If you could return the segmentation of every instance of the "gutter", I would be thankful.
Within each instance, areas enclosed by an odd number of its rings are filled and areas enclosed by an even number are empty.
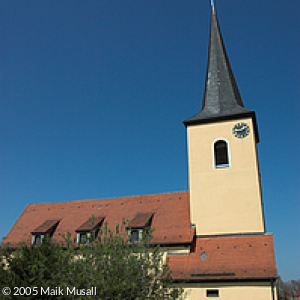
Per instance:
[[[272,278],[271,281],[272,296],[272,300],[275,300],[274,287],[274,281],[276,281],[276,279]]]
[[[273,282],[277,280],[275,279],[278,277],[266,277],[260,278],[250,277],[248,278],[223,278],[215,279],[217,278],[197,279],[191,279],[187,278],[183,279],[174,279],[173,277],[172,282],[175,283],[204,283],[211,282],[209,283],[226,282],[254,282],[252,281],[261,282],[271,282],[272,286],[272,291],[273,295],[274,295],[274,287]],[[272,297],[274,298],[271,300],[275,300],[275,296]]]

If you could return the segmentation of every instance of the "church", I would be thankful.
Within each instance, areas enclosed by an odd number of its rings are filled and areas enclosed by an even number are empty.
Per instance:
[[[259,142],[259,134],[255,112],[245,108],[226,52],[214,4],[212,1],[211,12],[209,46],[206,76],[201,111],[183,122],[187,132],[189,190],[167,193],[106,199],[95,199],[66,202],[28,204],[5,238],[5,243],[9,243],[11,247],[17,247],[19,242],[26,241],[28,245],[39,244],[47,233],[53,241],[62,241],[61,234],[70,232],[79,244],[84,241],[91,231],[102,226],[106,221],[111,229],[122,223],[123,218],[130,220],[127,233],[138,242],[145,227],[156,228],[150,244],[168,248],[166,256],[169,260],[174,285],[183,287],[187,293],[187,299],[199,299],[216,298],[220,299],[277,300],[276,286],[277,272],[272,234],[266,232],[257,146]]]

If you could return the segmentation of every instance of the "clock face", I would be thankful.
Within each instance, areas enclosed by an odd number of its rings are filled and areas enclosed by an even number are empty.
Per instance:
[[[249,126],[245,123],[241,122],[242,123],[238,123],[233,127],[232,132],[233,133],[235,137],[239,138],[243,138],[249,135],[250,131],[250,130]]]

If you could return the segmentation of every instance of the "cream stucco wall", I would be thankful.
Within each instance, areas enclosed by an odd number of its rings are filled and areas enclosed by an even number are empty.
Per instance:
[[[260,282],[240,283],[228,283],[224,284],[210,283],[192,283],[181,285],[177,285],[183,287],[186,293],[186,300],[206,300],[210,299],[231,300],[273,300],[272,286],[270,282]],[[207,297],[206,294],[207,290],[219,290],[219,297]],[[277,294],[275,286],[274,289],[274,300],[277,300]]]
[[[177,254],[182,255],[191,253],[190,252],[190,246],[183,246],[179,247],[170,247],[169,246],[168,251],[167,253],[171,255],[173,254],[175,255],[179,255]]]
[[[265,231],[261,194],[260,180],[255,139],[252,118],[243,119],[188,126],[187,130],[189,165],[189,175],[191,214],[192,223],[196,224],[197,235],[229,234],[236,233],[252,233]],[[213,144],[217,139],[224,139],[228,142],[229,148],[230,166],[226,168],[214,169]],[[236,138],[232,133],[232,129],[235,123],[243,122],[249,125],[250,129],[250,134],[244,138]]]

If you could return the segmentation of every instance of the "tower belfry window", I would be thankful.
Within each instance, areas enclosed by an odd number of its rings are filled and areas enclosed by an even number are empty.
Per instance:
[[[216,168],[220,168],[229,167],[229,152],[228,145],[227,141],[223,140],[217,140],[214,144],[213,148],[214,156],[214,167]]]

